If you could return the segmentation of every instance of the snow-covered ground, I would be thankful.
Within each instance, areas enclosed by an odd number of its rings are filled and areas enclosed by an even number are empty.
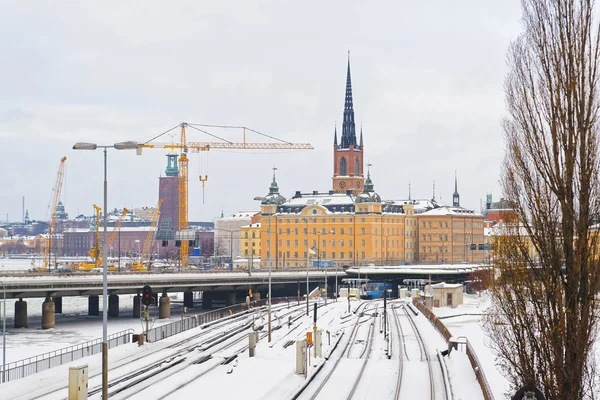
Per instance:
[[[15,329],[13,317],[15,300],[7,300],[6,362],[8,363],[39,355],[100,338],[102,337],[102,315],[96,316],[88,316],[88,297],[64,297],[62,305],[63,309],[63,314],[55,314],[55,329],[41,330],[41,324],[42,304],[45,299],[28,299],[28,328]],[[108,318],[108,335],[130,329],[137,333],[142,332],[142,326],[139,318],[133,318],[133,295],[120,295],[120,318]],[[170,323],[181,319],[182,307],[182,296],[173,295],[171,305],[171,319],[154,319],[154,326]],[[188,309],[188,314],[204,312],[198,300],[195,308]],[[158,312],[155,307],[152,311],[152,316],[157,317]],[[102,304],[102,299],[100,295],[100,304]]]
[[[217,395],[222,398],[266,399],[305,398],[342,399],[353,393],[354,398],[370,399],[401,398],[429,398],[431,381],[438,398],[447,390],[452,392],[455,399],[483,399],[465,353],[453,352],[450,358],[438,359],[437,352],[446,348],[444,340],[424,316],[413,314],[398,300],[388,302],[387,324],[385,330],[390,341],[389,346],[384,333],[382,301],[350,302],[351,312],[346,301],[329,301],[326,307],[321,300],[316,327],[323,331],[323,355],[315,358],[314,348],[310,348],[310,358],[307,376],[296,374],[296,340],[304,339],[313,329],[313,308],[306,317],[306,304],[274,305],[272,341],[268,341],[266,330],[267,318],[264,308],[251,314],[231,317],[227,321],[208,327],[194,329],[161,341],[143,345],[128,344],[109,350],[111,395],[114,399],[169,399],[207,397]],[[0,386],[0,399],[29,399],[33,398],[64,399],[66,395],[68,366],[88,364],[90,398],[100,399],[98,389],[101,382],[101,356],[95,355]],[[260,330],[255,356],[249,357],[248,334],[253,327]],[[87,327],[76,331],[85,334]]]

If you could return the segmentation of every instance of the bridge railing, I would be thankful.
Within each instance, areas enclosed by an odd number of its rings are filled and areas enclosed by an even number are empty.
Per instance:
[[[0,383],[3,372],[5,382],[22,378],[45,370],[71,362],[84,357],[100,353],[102,352],[102,339],[96,339],[91,341],[38,355],[6,364],[6,368],[4,372],[0,364]],[[112,334],[107,337],[109,349],[131,342],[133,333],[133,329],[130,329]]]

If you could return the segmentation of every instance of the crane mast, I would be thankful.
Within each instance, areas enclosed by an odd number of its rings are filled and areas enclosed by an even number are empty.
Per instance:
[[[137,264],[131,266],[131,271],[145,271],[143,264],[147,254],[149,253],[152,242],[153,237],[156,232],[156,227],[157,227],[160,214],[160,208],[164,200],[160,199],[157,204],[156,209],[152,213],[150,217],[151,222],[151,226],[146,237],[143,250],[139,260]]]
[[[48,229],[48,245],[46,249],[46,253],[44,259],[44,268],[48,270],[50,263],[52,240],[53,235],[55,235],[55,231],[57,216],[57,210],[61,192],[64,174],[64,163],[66,160],[66,156],[63,156],[60,161],[57,177],[54,190],[50,222]]]

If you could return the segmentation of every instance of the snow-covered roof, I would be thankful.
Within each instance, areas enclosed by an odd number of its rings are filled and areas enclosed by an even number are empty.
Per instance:
[[[156,232],[156,228],[148,226],[134,227],[130,227],[122,226],[120,229],[121,232],[147,232],[151,230]],[[92,232],[96,232],[87,228],[69,228],[64,231],[70,233]],[[107,232],[111,232],[116,228],[112,227],[107,227]],[[101,232],[103,230],[101,226]]]
[[[240,212],[233,214],[234,215],[224,217],[219,219],[219,220],[224,221],[229,220],[246,219],[251,218],[258,213],[260,212],[256,211],[240,211]]]
[[[442,216],[447,215],[464,216],[483,217],[483,215],[477,213],[473,210],[466,209],[461,207],[441,206],[442,207],[435,208],[421,213],[422,216]]]
[[[354,196],[341,193],[336,193],[334,194],[320,194],[306,195],[304,194],[300,197],[295,197],[290,199],[282,205],[296,206],[321,205],[323,206],[328,205],[354,205]]]
[[[444,282],[439,282],[441,283],[432,284],[431,287],[435,289],[440,289],[442,288],[447,289],[458,288],[464,286],[461,284],[451,284]]]
[[[406,199],[404,200],[388,200],[384,201],[384,203],[400,205],[413,205],[415,214],[420,214],[429,210],[436,208],[441,206],[435,201],[430,199],[414,199],[410,200]]]
[[[239,227],[242,228],[259,228],[261,227],[261,223],[259,221],[258,223],[246,225]]]

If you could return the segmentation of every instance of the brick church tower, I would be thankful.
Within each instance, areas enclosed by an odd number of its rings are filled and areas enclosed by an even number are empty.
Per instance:
[[[355,127],[350,67],[350,61],[348,61],[344,113],[343,119],[341,140],[338,145],[337,130],[335,126],[334,137],[334,162],[333,191],[340,193],[344,193],[348,190],[352,190],[355,195],[361,192],[364,184],[363,157],[363,142],[362,127],[360,134],[360,142],[357,143]]]

